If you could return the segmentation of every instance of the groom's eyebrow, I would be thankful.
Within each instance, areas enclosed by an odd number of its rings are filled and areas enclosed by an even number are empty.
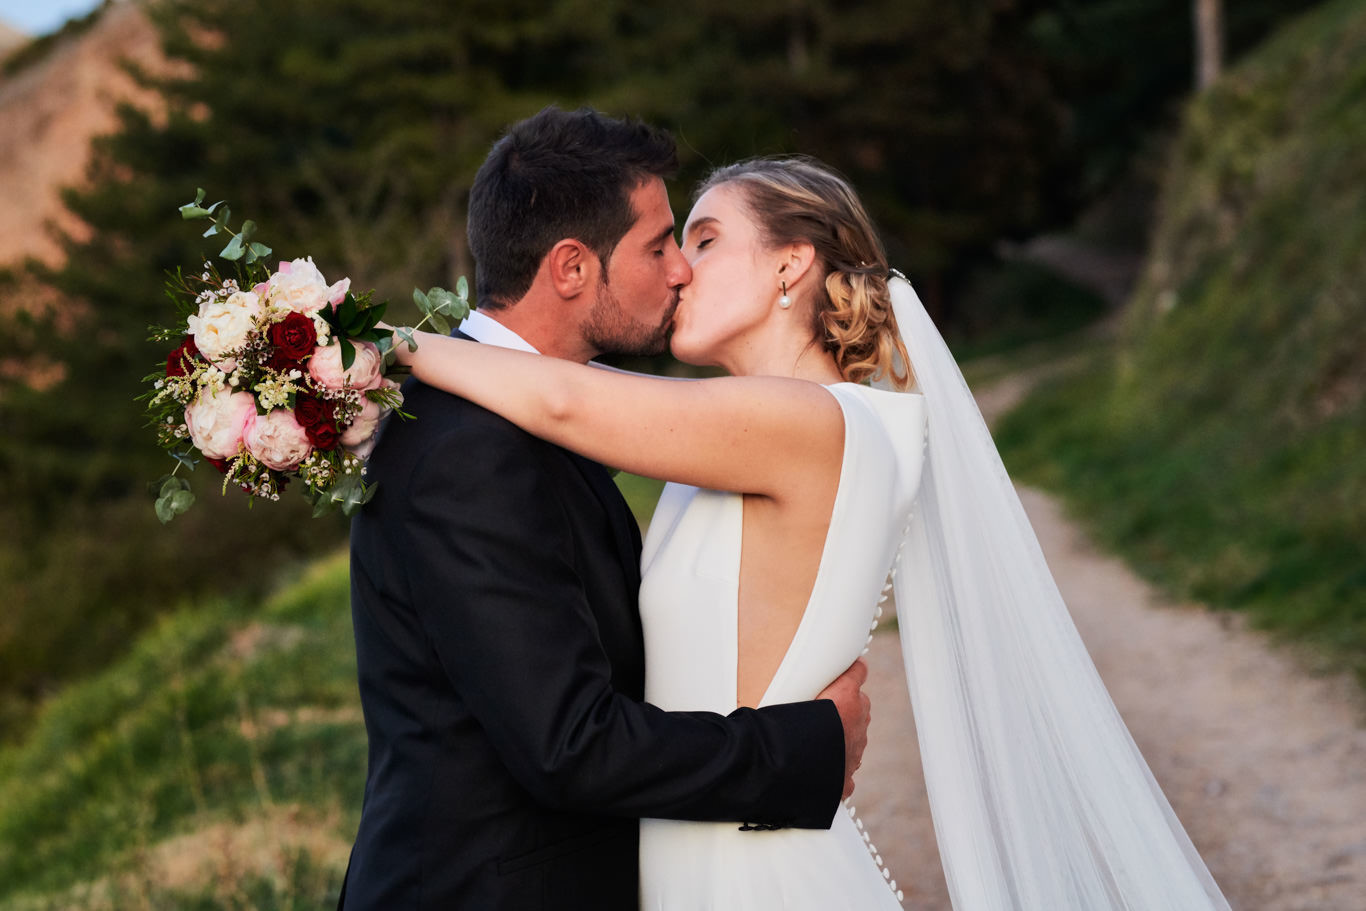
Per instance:
[[[673,236],[675,229],[675,225],[671,223],[668,227],[664,229],[647,242],[647,249],[661,244]]]

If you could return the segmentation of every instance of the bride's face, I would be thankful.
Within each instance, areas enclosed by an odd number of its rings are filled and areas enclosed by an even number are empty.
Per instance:
[[[752,343],[756,329],[763,324],[780,293],[775,255],[763,246],[759,229],[743,202],[738,188],[723,183],[707,191],[694,206],[684,226],[682,250],[692,269],[692,281],[681,289],[671,344],[673,355],[688,364],[730,367],[739,350]]]

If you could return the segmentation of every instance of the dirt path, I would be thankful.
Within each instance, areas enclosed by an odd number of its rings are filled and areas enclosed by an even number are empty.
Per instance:
[[[1350,679],[1314,677],[1290,654],[1244,626],[1239,617],[1166,601],[1118,560],[1097,552],[1049,495],[1022,487],[1022,500],[1085,642],[1144,755],[1234,909],[1248,911],[1366,911],[1366,698]],[[854,803],[913,911],[946,911],[950,908],[937,854],[895,633],[876,636],[869,655],[874,724]],[[978,395],[988,420],[1008,409],[1027,389],[1029,378],[1008,378]]]

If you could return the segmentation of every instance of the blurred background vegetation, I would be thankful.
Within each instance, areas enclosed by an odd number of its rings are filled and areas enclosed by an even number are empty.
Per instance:
[[[326,901],[355,827],[365,741],[356,707],[344,560],[311,561],[345,542],[344,522],[308,520],[302,506],[252,510],[199,471],[195,509],[166,529],[156,523],[146,485],[167,470],[132,398],[165,352],[146,343],[147,327],[167,317],[160,275],[212,252],[174,213],[201,185],[262,225],[263,237],[281,256],[312,255],[330,281],[343,275],[402,306],[411,291],[473,272],[462,233],[465,195],[476,168],[504,125],[552,103],[638,116],[676,132],[684,165],[672,198],[681,219],[693,184],[713,166],[751,155],[798,151],[821,157],[854,180],[883,230],[893,261],[909,274],[963,357],[990,355],[993,368],[1067,357],[1068,364],[1001,427],[1002,448],[1014,472],[1058,491],[1142,572],[1178,594],[1241,610],[1316,647],[1317,660],[1366,672],[1366,320],[1366,158],[1366,12],[1358,1],[1243,0],[1223,11],[1227,74],[1197,92],[1192,0],[999,0],[965,5],[906,0],[657,3],[652,0],[108,0],[88,16],[9,52],[0,77],[0,123],[19,89],[66,65],[76,48],[136,16],[160,48],[127,64],[138,85],[64,197],[53,254],[22,259],[0,247],[0,479],[0,867],[0,907],[284,907]],[[182,871],[198,839],[214,841],[212,882]],[[646,519],[652,484],[622,479]],[[243,836],[248,819],[275,836]]]

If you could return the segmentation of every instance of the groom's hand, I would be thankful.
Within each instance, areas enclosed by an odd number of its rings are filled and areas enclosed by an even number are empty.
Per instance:
[[[848,798],[854,791],[853,775],[861,764],[862,755],[867,744],[867,730],[870,719],[870,699],[861,691],[868,674],[866,662],[860,658],[847,670],[818,695],[817,699],[829,699],[835,703],[843,725],[845,741],[845,781],[842,798]]]

